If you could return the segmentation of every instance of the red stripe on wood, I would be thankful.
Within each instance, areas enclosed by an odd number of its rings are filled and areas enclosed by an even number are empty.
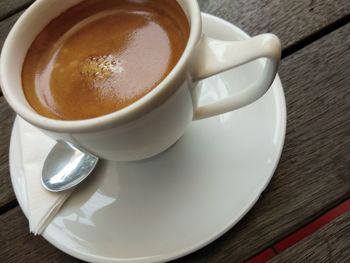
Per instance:
[[[307,225],[298,230],[279,242],[274,245],[273,248],[279,253],[292,246],[309,235],[313,233],[337,217],[350,210],[350,199],[349,199],[327,212],[326,213]]]
[[[276,255],[272,248],[268,248],[270,249],[267,249],[250,259],[244,262],[247,263],[264,263],[268,261],[270,259]]]

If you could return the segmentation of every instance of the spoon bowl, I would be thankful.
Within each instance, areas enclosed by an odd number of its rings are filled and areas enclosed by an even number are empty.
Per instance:
[[[99,158],[79,148],[68,142],[62,141],[58,141],[56,145],[52,148],[45,161],[42,172],[42,184],[45,189],[52,192],[58,192],[70,189],[83,181],[94,169],[98,161]]]

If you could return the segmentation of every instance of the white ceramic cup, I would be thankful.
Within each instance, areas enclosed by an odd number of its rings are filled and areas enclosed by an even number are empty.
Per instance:
[[[27,102],[22,89],[21,74],[23,62],[28,50],[35,38],[50,21],[64,11],[84,0],[37,0],[19,19],[10,32],[3,46],[0,64],[1,85],[4,96],[16,113],[54,139],[68,141],[103,159],[122,161],[139,160],[153,156],[165,150],[177,141],[183,134],[187,126],[194,120],[210,117],[240,108],[257,100],[268,90],[276,75],[281,53],[280,40],[273,34],[263,34],[244,41],[229,42],[212,39],[202,34],[201,23],[201,16],[197,1],[191,0],[178,0],[188,19],[190,26],[190,35],[186,49],[175,67],[163,81],[149,93],[129,106],[113,113],[92,119],[72,121],[56,120],[47,118],[38,114]],[[198,102],[201,95],[196,89],[196,83],[200,80],[259,58],[267,58],[260,78],[251,86],[236,94],[207,105],[198,107]]]

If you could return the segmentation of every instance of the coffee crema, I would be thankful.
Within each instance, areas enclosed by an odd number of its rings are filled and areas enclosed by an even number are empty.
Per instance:
[[[66,120],[75,120],[86,119],[101,116],[124,108],[142,97],[149,92],[165,78],[177,63],[185,48],[189,37],[189,25],[186,17],[178,3],[174,0],[86,0],[69,9],[50,22],[35,39],[28,52],[25,59],[22,72],[22,84],[25,95],[30,105],[40,114],[50,118]]]

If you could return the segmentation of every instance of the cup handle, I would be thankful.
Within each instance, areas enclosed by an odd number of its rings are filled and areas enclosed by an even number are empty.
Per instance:
[[[262,74],[255,83],[234,95],[227,97],[215,102],[199,107],[198,103],[200,96],[196,90],[192,93],[194,104],[194,120],[197,120],[210,117],[238,109],[255,101],[264,95],[271,85],[276,75],[281,56],[281,46],[279,38],[272,34],[263,34],[241,41],[222,41],[203,36],[196,49],[192,58],[193,63],[191,69],[192,76],[194,81],[200,80],[244,64],[259,58],[268,58],[264,66]]]

